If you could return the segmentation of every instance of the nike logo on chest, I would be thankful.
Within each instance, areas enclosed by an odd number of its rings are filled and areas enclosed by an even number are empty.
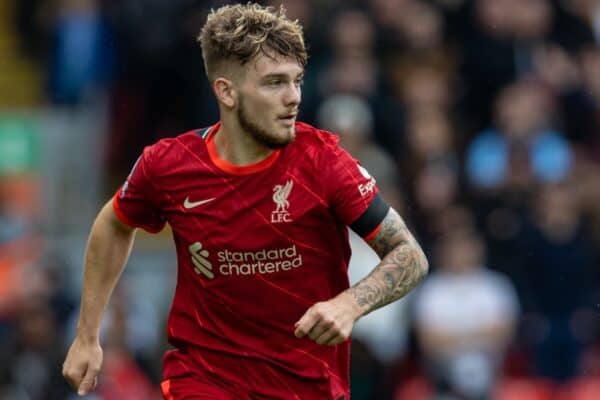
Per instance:
[[[194,202],[190,201],[189,196],[185,198],[183,205],[185,209],[189,209],[194,208],[212,201],[216,199],[214,198],[205,199],[197,201]]]

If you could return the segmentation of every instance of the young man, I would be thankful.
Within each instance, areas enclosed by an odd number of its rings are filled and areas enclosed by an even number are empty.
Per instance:
[[[76,336],[65,361],[62,374],[81,395],[94,389],[103,358],[98,333],[105,306],[127,260],[137,227],[156,233],[168,222],[172,228],[178,256],[177,286],[168,323],[169,342],[176,348],[164,357],[162,389],[165,399],[347,399],[349,395],[349,337],[356,319],[407,294],[428,271],[426,258],[399,215],[380,198],[373,177],[338,146],[334,135],[295,121],[301,97],[300,87],[307,57],[300,26],[274,10],[251,4],[223,7],[210,14],[200,36],[207,73],[220,107],[221,121],[206,129],[192,131],[146,148],[124,184],[99,214],[90,235],[86,256],[81,312]],[[347,225],[363,236],[383,259],[369,275],[349,289],[347,267],[350,255]]]

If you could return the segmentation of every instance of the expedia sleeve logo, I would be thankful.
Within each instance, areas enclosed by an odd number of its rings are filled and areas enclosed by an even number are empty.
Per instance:
[[[221,275],[228,276],[252,275],[259,274],[268,274],[300,268],[303,264],[302,254],[299,253],[295,244],[289,247],[274,249],[264,249],[257,251],[232,251],[227,249],[217,252],[218,265],[218,271]],[[188,247],[195,272],[203,275],[210,279],[214,279],[213,265],[209,259],[210,254],[208,250],[204,249],[200,242],[196,242]]]
[[[365,168],[358,164],[357,165],[358,169],[362,176],[370,181],[364,184],[363,183],[359,184],[358,188],[360,193],[362,197],[366,196],[368,193],[372,193],[376,184],[376,181],[369,173]]]

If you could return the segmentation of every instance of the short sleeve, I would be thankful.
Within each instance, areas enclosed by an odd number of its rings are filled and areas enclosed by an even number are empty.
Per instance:
[[[360,218],[369,208],[372,202],[379,197],[375,179],[369,173],[359,162],[337,145],[337,138],[333,138],[330,142],[326,142],[321,156],[321,174],[328,202],[334,213],[344,224],[350,225]]]
[[[129,175],[124,183],[119,189],[113,198],[113,207],[117,215],[122,222],[133,227],[138,227],[152,233],[160,232],[164,226],[166,221],[161,215],[160,206],[160,193],[156,188],[152,180],[151,168],[152,166],[152,147],[147,147],[134,165]]]

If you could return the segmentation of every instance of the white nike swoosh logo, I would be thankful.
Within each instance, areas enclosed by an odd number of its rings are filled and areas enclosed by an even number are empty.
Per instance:
[[[184,205],[184,208],[189,209],[196,207],[209,202],[215,200],[215,198],[206,199],[194,202],[189,201],[189,197],[186,197],[186,198],[183,205]]]

